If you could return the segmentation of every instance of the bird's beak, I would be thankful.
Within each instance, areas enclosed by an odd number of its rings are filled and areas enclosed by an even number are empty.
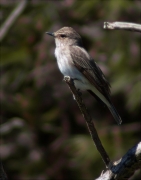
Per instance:
[[[54,37],[54,33],[48,32],[45,33],[47,34]]]

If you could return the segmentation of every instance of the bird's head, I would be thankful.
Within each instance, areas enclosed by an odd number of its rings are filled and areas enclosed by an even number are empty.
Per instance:
[[[55,38],[55,42],[57,47],[60,46],[74,46],[72,45],[82,46],[82,41],[80,36],[73,28],[69,27],[64,27],[62,28],[57,31],[53,33],[47,32],[47,34],[53,36]]]

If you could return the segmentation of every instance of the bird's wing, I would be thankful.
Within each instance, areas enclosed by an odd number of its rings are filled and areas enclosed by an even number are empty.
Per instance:
[[[109,99],[110,91],[110,85],[106,79],[100,68],[98,66],[85,50],[83,48],[76,46],[75,47],[71,46],[70,47],[70,52],[73,62],[73,63],[77,68],[89,81],[92,84],[108,99]]]

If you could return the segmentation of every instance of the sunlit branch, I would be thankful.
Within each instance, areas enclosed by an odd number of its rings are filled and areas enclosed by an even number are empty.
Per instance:
[[[141,34],[141,25],[139,24],[132,23],[122,22],[104,22],[104,29],[111,29],[109,30],[117,29],[121,29],[124,30],[122,29],[126,30],[140,32]]]

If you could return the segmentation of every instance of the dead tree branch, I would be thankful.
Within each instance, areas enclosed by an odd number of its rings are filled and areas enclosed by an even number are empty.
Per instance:
[[[132,176],[137,169],[141,167],[141,142],[140,142],[133,147],[119,160],[112,163],[103,146],[100,140],[98,135],[94,124],[91,117],[88,112],[84,104],[80,93],[75,87],[73,80],[69,76],[65,76],[64,79],[65,81],[68,85],[83,115],[87,125],[90,133],[95,145],[101,156],[105,164],[108,169],[103,173],[102,173],[100,177],[95,180],[125,180]]]
[[[81,95],[79,91],[75,88],[73,80],[68,76],[65,76],[64,79],[65,81],[68,85],[73,95],[73,96],[75,99],[83,115],[87,125],[90,133],[95,145],[101,156],[107,168],[108,167],[111,165],[111,163],[110,159],[103,146],[100,140],[98,135],[94,124],[91,117],[88,112],[85,106],[81,97]]]
[[[95,180],[126,180],[134,174],[135,170],[141,168],[141,142],[140,142],[134,146],[130,149],[128,151],[121,159],[113,163],[113,164],[110,169],[106,170],[106,172],[102,173],[100,177]]]
[[[27,2],[27,0],[22,0],[18,5],[9,16],[7,20],[5,21],[0,30],[0,41],[2,41],[12,25],[13,25],[16,20],[23,11],[25,9]]]
[[[109,30],[118,29],[123,29],[121,30],[125,29],[123,30],[133,31],[140,32],[141,34],[141,25],[139,24],[132,23],[122,22],[104,22],[104,29],[111,29]]]

